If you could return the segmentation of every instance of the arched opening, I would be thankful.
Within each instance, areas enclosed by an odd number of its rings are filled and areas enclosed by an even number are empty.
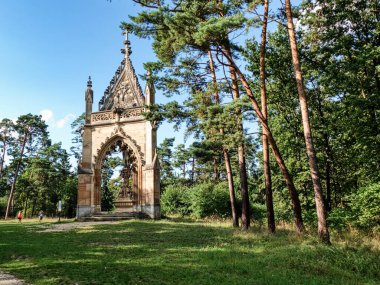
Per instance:
[[[95,199],[100,208],[101,211],[113,211],[126,212],[133,211],[138,202],[139,184],[138,177],[139,163],[133,150],[125,141],[122,137],[117,137],[105,146],[97,164],[95,176]]]

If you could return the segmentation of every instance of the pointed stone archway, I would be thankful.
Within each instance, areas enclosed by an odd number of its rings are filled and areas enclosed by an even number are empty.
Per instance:
[[[110,151],[117,148],[123,153],[124,167],[122,173],[124,182],[122,190],[119,194],[116,203],[118,211],[132,211],[146,214],[155,219],[160,218],[160,182],[158,160],[156,150],[156,130],[152,123],[146,120],[142,114],[145,110],[145,106],[154,103],[154,88],[152,84],[148,83],[143,94],[129,56],[131,52],[129,46],[128,35],[126,35],[124,52],[125,56],[110,83],[99,102],[99,111],[92,112],[93,97],[92,82],[90,77],[85,95],[86,104],[85,123],[83,133],[83,145],[82,158],[78,168],[78,195],[77,218],[92,216],[101,211],[101,171],[104,159]]]

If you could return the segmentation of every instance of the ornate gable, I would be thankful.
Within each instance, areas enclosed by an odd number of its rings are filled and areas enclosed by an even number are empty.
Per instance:
[[[131,61],[129,55],[131,54],[130,43],[128,39],[128,33],[124,31],[126,38],[124,42],[125,48],[121,50],[125,56],[120,65],[116,71],[114,76],[111,80],[109,85],[105,91],[103,96],[99,102],[99,111],[116,110],[139,107],[143,107],[145,103],[145,99],[140,85]]]

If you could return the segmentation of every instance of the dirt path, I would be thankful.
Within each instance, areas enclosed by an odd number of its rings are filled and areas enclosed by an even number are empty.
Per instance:
[[[96,225],[109,224],[116,224],[119,222],[115,221],[105,221],[103,222],[77,222],[67,223],[55,224],[51,224],[47,226],[45,226],[38,232],[55,232],[66,231],[77,228],[88,227]],[[0,285],[2,285],[2,283],[0,283]]]
[[[27,285],[22,280],[18,279],[11,275],[0,271],[0,285]]]

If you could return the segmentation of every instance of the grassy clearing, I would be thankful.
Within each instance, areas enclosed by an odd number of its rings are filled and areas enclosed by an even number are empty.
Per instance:
[[[349,242],[337,242],[332,246],[328,247],[318,244],[316,238],[311,236],[300,237],[291,230],[279,230],[275,236],[269,236],[262,232],[257,233],[258,229],[253,229],[247,233],[220,223],[184,222],[163,221],[127,221],[111,225],[97,225],[60,232],[40,232],[45,227],[50,226],[51,222],[45,221],[42,225],[35,221],[19,223],[15,222],[0,222],[0,269],[34,284],[226,284],[380,284],[380,250]]]

